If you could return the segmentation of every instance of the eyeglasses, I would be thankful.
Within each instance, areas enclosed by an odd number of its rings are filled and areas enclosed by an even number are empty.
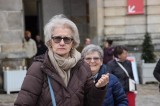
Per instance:
[[[52,36],[53,41],[56,43],[60,43],[63,38],[64,43],[66,44],[70,44],[72,42],[73,38],[68,37],[56,36]]]
[[[93,58],[88,57],[84,59],[87,61],[85,62],[91,62],[92,58],[95,62],[97,62],[102,58],[97,57],[93,57]]]

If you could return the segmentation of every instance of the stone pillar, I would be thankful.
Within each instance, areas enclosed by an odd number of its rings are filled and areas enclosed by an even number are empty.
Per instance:
[[[0,89],[2,86],[2,67],[6,66],[10,67],[15,67],[22,64],[22,60],[20,63],[18,62],[13,61],[8,58],[12,57],[10,58],[16,58],[16,61],[20,55],[19,56],[20,51],[22,54],[23,49],[22,42],[24,30],[24,24],[23,17],[24,19],[23,12],[23,5],[22,0],[0,0],[0,21],[1,19],[0,26]]]
[[[22,0],[0,0],[0,21],[1,19],[0,28],[0,38],[1,52],[7,52],[5,53],[21,51],[22,49],[22,40],[24,27],[23,18],[23,13]]]
[[[104,22],[103,23],[104,19],[103,20],[104,16],[103,5],[103,0],[89,0],[89,11],[90,15],[89,13],[90,19],[90,35],[93,41],[93,43],[98,44],[99,44],[100,46],[101,42],[103,36]]]

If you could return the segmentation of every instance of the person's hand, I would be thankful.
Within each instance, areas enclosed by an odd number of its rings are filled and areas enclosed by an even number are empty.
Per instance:
[[[100,79],[99,79],[95,85],[97,88],[103,87],[107,85],[109,82],[109,73],[105,74],[103,74]]]

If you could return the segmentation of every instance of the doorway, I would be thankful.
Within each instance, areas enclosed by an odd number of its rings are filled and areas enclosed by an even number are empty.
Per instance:
[[[40,21],[39,10],[39,6],[40,0],[23,0],[24,14],[24,26],[25,28],[23,29],[31,31],[32,35],[32,38],[35,39],[35,36],[39,34],[40,34],[40,26],[39,21],[40,23],[39,19]]]

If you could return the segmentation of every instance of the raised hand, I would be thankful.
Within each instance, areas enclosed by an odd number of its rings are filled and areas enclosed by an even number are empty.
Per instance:
[[[97,88],[103,87],[109,83],[109,73],[105,74],[104,73],[95,85]]]

